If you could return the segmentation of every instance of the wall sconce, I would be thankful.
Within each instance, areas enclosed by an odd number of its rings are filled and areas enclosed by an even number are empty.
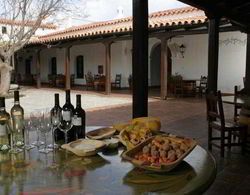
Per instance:
[[[180,50],[180,52],[182,56],[182,58],[184,58],[184,54],[186,49],[185,45],[181,44],[179,48]]]

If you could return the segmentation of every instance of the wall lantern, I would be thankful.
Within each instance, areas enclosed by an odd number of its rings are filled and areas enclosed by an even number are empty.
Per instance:
[[[185,45],[181,44],[179,48],[180,50],[180,52],[182,56],[182,58],[184,58],[184,54],[186,49]]]

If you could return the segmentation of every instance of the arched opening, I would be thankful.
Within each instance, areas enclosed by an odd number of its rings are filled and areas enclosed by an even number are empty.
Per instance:
[[[152,47],[150,58],[150,83],[151,87],[160,87],[161,83],[161,45],[160,43]],[[169,81],[169,79],[172,73],[172,64],[171,55],[171,51],[168,47],[168,57],[167,55],[168,63],[168,73],[167,77]],[[168,88],[169,90],[169,87]]]

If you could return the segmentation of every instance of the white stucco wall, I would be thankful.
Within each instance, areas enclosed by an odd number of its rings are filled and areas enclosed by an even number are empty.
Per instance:
[[[238,85],[243,87],[243,79],[245,72],[246,50],[246,35],[242,33],[238,32],[229,32],[225,33],[220,33],[219,40],[220,40],[219,51],[218,89],[224,92],[228,93],[233,92],[234,85]],[[184,79],[195,79],[200,78],[201,75],[207,75],[207,69],[208,47],[208,35],[191,35],[172,39],[172,41],[186,46],[186,50],[183,58],[172,58],[173,64],[172,68],[172,73],[178,73],[182,75]]]
[[[228,32],[226,33],[220,33],[219,58],[218,89],[228,93],[233,92],[234,84],[243,87],[243,83],[242,79],[245,73],[246,43],[246,34],[238,32]],[[201,75],[207,75],[208,38],[208,35],[205,34],[201,35],[197,35],[179,36],[169,41],[169,44],[174,43],[186,45],[186,50],[183,58],[172,57],[172,74],[178,73],[182,75],[184,79],[199,79]],[[84,74],[90,71],[94,74],[98,74],[98,65],[103,65],[105,74],[105,46],[101,43],[97,43],[91,44],[78,45],[71,47],[70,63],[71,67],[71,74],[76,74],[76,57],[80,55],[84,56]],[[128,87],[128,78],[132,71],[132,40],[126,41],[119,41],[112,44],[111,49],[111,76],[113,81],[116,74],[122,74],[122,87]],[[47,82],[47,76],[49,73],[49,65],[52,57],[57,57],[57,74],[64,74],[65,49],[52,48],[48,49],[42,50],[41,55],[41,78],[42,82]],[[151,51],[160,41],[155,38],[149,38],[149,54],[148,58],[149,62],[149,86],[150,84],[150,57]],[[32,50],[28,52],[23,52],[23,60],[18,66],[18,71],[23,75],[25,71],[25,58],[33,55]],[[81,85],[85,83],[85,79],[76,79],[75,83]],[[32,73],[36,74],[35,65],[32,68]],[[33,61],[35,61],[35,57],[32,57]]]

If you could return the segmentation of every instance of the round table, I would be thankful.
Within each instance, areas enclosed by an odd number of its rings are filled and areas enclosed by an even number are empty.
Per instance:
[[[157,173],[143,170],[135,167],[129,162],[122,160],[120,156],[124,149],[121,147],[118,149],[108,150],[100,152],[95,156],[82,158],[63,150],[59,150],[54,153],[50,153],[47,155],[38,153],[37,148],[14,155],[8,154],[0,154],[0,194],[57,194],[105,194],[109,195],[114,194],[138,194],[150,192],[169,194],[199,194],[207,190],[214,180],[216,175],[216,164],[214,158],[204,149],[198,144],[191,153],[185,158],[183,162],[172,171],[165,173]]]

